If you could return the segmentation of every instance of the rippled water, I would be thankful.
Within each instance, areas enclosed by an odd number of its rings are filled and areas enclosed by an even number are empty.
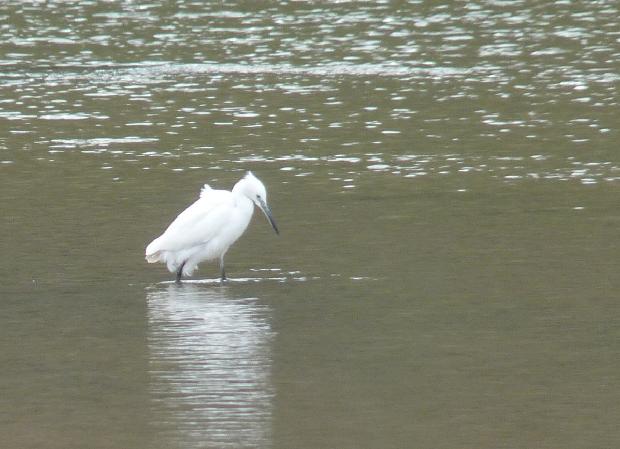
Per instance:
[[[616,430],[617,314],[619,144],[618,2],[607,0],[579,3],[565,1],[389,2],[184,2],[2,2],[0,10],[0,231],[3,235],[0,336],[6,343],[1,433],[11,447],[167,448],[219,447],[478,447],[609,448],[619,437]],[[192,282],[176,287],[165,269],[144,264],[143,249],[198,192],[203,183],[227,189],[249,168],[265,181],[282,235],[277,239],[259,216],[228,256],[230,285],[217,286],[217,268],[204,263]]]

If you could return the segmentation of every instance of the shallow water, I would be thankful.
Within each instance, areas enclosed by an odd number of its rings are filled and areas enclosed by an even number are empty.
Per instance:
[[[108,3],[86,2],[3,2],[0,9],[0,234],[2,382],[0,433],[8,447],[195,448],[433,447],[438,448],[609,448],[617,441],[618,305],[618,190],[620,183],[618,120],[618,6],[616,2],[469,2],[456,8],[431,2],[311,3],[284,2],[264,7],[251,3],[191,2]],[[252,170],[265,182],[282,235],[276,236],[260,215],[227,256],[228,285],[219,286],[217,265],[202,264],[194,279],[178,287],[163,267],[144,263],[143,248],[197,195],[203,183],[229,189],[245,170]]]

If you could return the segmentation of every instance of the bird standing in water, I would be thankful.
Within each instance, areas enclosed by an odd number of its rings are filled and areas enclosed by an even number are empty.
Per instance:
[[[260,180],[248,171],[246,175],[234,185],[232,191],[216,190],[205,184],[200,193],[200,198],[177,216],[162,235],[151,242],[146,249],[146,260],[150,263],[161,262],[166,264],[169,271],[176,274],[176,281],[180,282],[182,276],[190,276],[200,262],[217,259],[219,257],[222,283],[226,280],[224,257],[230,246],[243,234],[251,219],[255,204],[264,213],[276,233],[280,234],[267,202],[266,188]]]

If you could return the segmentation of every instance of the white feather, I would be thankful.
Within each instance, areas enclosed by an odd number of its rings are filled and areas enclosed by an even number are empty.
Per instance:
[[[161,236],[152,241],[145,250],[146,260],[150,263],[161,262],[166,264],[169,271],[176,272],[183,265],[183,275],[189,276],[201,261],[222,258],[232,244],[243,234],[251,219],[254,208],[253,202],[261,198],[267,199],[264,185],[249,172],[246,176],[236,184],[232,191],[214,190],[207,183],[202,187],[199,199],[178,215]]]
[[[206,196],[207,195],[213,190],[209,185],[205,183],[200,192],[200,196],[201,198]]]

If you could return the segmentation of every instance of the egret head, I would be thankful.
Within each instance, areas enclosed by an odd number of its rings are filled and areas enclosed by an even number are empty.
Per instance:
[[[267,202],[267,193],[264,184],[250,171],[248,171],[245,176],[234,186],[233,191],[237,191],[241,193],[251,200],[265,215],[276,233],[279,234],[279,231]]]

